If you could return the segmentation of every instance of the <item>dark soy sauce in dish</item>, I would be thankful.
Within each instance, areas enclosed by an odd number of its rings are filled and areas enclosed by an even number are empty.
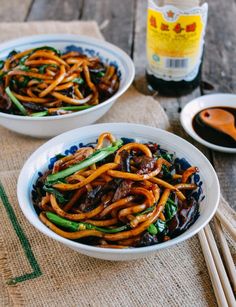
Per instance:
[[[201,110],[193,119],[192,124],[194,131],[203,139],[211,143],[219,146],[232,148],[236,148],[236,141],[232,138],[224,133],[212,128],[206,124],[201,120],[199,114],[205,110]],[[226,107],[215,107],[206,109],[213,109],[215,108],[224,110],[229,112],[234,115],[235,122],[236,124],[236,108]]]

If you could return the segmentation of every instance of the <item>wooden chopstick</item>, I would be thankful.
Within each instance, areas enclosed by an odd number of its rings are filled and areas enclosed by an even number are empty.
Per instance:
[[[214,291],[218,306],[223,306],[227,307],[228,305],[223,288],[217,271],[213,257],[206,237],[205,231],[203,228],[198,234],[198,235],[202,249],[207,267]]]
[[[229,278],[231,282],[234,293],[236,294],[236,271],[233,259],[231,254],[226,240],[224,236],[223,230],[220,221],[216,218],[214,218],[214,223],[217,236],[218,237],[221,248],[222,253],[225,264]]]
[[[232,289],[226,272],[217,246],[209,224],[204,228],[205,232],[208,243],[213,257],[218,274],[224,291],[227,302],[230,307],[236,306],[235,298]]]
[[[220,221],[232,237],[236,242],[236,229],[232,227],[232,226],[227,219],[220,211],[219,208],[216,212],[216,216]]]

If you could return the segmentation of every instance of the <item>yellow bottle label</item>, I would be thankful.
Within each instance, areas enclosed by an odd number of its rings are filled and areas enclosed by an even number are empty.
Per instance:
[[[180,81],[182,80],[189,81],[193,80],[196,76],[200,67],[203,50],[205,30],[207,18],[208,6],[206,3],[200,7],[189,9],[185,11],[179,9],[171,5],[160,7],[156,6],[154,0],[149,0],[149,4],[147,18],[147,48],[148,72],[158,78],[169,81]]]

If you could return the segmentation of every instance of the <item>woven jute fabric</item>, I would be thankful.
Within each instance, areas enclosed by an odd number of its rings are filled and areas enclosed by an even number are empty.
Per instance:
[[[24,217],[18,205],[16,192],[17,180],[19,172],[28,156],[45,141],[15,134],[3,128],[0,128],[0,177],[1,181],[0,190],[1,201],[0,206],[1,225],[0,230],[0,306],[164,306],[216,306],[216,302],[200,245],[197,236],[168,250],[164,250],[144,259],[128,262],[114,262],[98,260],[84,256],[43,235],[32,226]],[[133,87],[127,92],[99,122],[133,122],[151,125],[165,129],[169,129],[168,117],[155,99],[139,94]],[[84,34],[102,38],[97,26],[94,22],[35,22],[31,23],[8,23],[0,24],[0,41],[19,36],[41,33],[58,33],[62,32]],[[224,206],[227,212],[227,202]]]

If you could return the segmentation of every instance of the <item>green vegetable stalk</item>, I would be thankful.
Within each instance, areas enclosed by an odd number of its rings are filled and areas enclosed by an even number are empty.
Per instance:
[[[93,107],[93,106],[88,105],[85,105],[81,106],[74,106],[62,107],[56,109],[59,111],[61,110],[66,111],[79,111],[87,109]],[[49,111],[47,110],[43,111],[34,113],[31,114],[32,117],[41,117],[46,116],[50,113],[47,112]]]
[[[9,87],[8,86],[5,90],[6,93],[11,100],[23,115],[28,115],[27,111],[17,98],[14,96]]]
[[[116,228],[108,228],[98,227],[94,225],[88,223],[82,222],[76,222],[68,220],[59,216],[58,215],[51,212],[46,212],[46,215],[49,220],[56,225],[67,229],[73,232],[83,230],[96,230],[100,231],[104,233],[116,233],[129,229],[129,227],[128,225],[124,225],[120,227]]]
[[[52,185],[59,181],[60,180],[69,176],[80,170],[85,168],[89,166],[102,160],[120,148],[123,143],[122,140],[118,140],[111,145],[107,147],[100,149],[96,151],[87,158],[80,162],[61,171],[57,173],[48,175],[46,181],[46,185]]]
[[[44,111],[33,113],[29,116],[33,117],[43,117],[48,115],[48,111],[46,111],[48,110]]]

